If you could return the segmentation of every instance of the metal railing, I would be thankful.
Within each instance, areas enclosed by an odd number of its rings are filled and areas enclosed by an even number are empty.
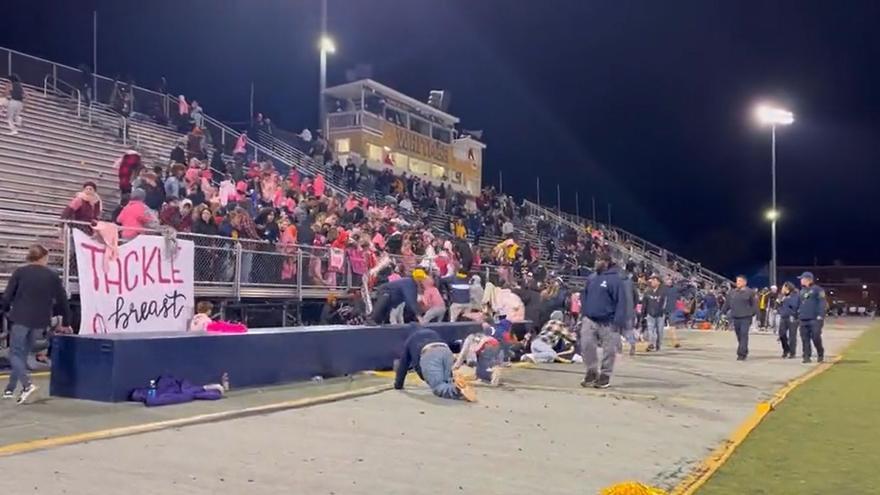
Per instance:
[[[42,83],[46,93],[51,86],[56,94],[63,93],[57,89],[60,84],[73,91],[67,96],[77,101],[79,115],[82,110],[82,91],[90,91],[89,119],[97,109],[106,112],[115,88],[121,82],[96,74],[85,74],[79,69],[0,46],[0,61],[6,58],[6,74],[19,74],[23,83],[39,87]],[[616,242],[626,241],[640,249],[645,257],[657,263],[663,261],[669,263],[676,262],[684,268],[716,281],[728,281],[724,277],[684,258],[674,255],[651,243],[624,230],[604,225],[602,229],[617,236]],[[174,96],[132,84],[130,88],[132,93],[132,112],[163,119],[168,122],[171,116],[170,109],[175,107],[177,102]],[[317,170],[317,165],[303,153],[292,146],[281,151],[270,149],[249,138],[246,151],[255,159],[269,158],[281,169],[296,167],[301,170],[305,168]],[[205,124],[214,139],[214,146],[229,154],[241,133],[205,114]],[[578,225],[588,225],[592,221],[564,213],[556,213],[549,209],[527,202],[540,210],[541,214],[552,215],[561,220]],[[365,112],[357,112],[361,114],[360,125],[381,128],[381,119]],[[348,193],[340,187],[328,182],[328,187],[336,192]],[[124,132],[123,137],[127,142],[128,134]],[[273,145],[283,141],[276,139]],[[80,81],[79,86],[72,81]],[[666,253],[664,260],[662,253]]]
[[[572,216],[559,213],[526,200],[525,203],[531,215],[543,216],[553,223],[562,224],[579,231],[588,225],[602,230],[606,241],[619,257],[629,258],[639,262],[644,262],[654,267],[664,276],[677,276],[679,273],[665,265],[659,258],[651,256],[649,251],[642,245],[632,242],[625,231],[621,235],[621,230],[596,222],[589,221],[576,217],[580,222],[573,220]],[[698,271],[693,272],[708,282],[715,283],[722,281],[703,276],[704,274]]]
[[[54,95],[69,97],[76,102],[76,113],[79,118],[82,114],[82,106],[83,100],[81,91],[52,74],[48,74],[44,77],[43,84],[43,92],[44,96],[48,96],[50,88]],[[59,86],[67,88],[70,94],[62,92]]]
[[[227,299],[258,298],[302,299],[325,297],[328,293],[360,288],[364,270],[353,267],[348,251],[343,249],[282,243],[271,244],[264,240],[237,239],[180,232],[175,238],[192,241],[194,245],[194,261],[193,268],[195,295],[199,297],[215,297]],[[0,283],[4,284],[14,269],[23,264],[29,246],[40,242],[49,252],[50,265],[58,271],[69,294],[79,293],[77,262],[73,246],[73,232],[77,229],[88,229],[88,225],[78,222],[59,220],[52,217],[0,211]],[[486,280],[492,275],[500,275],[511,268],[485,263],[471,272],[479,274]],[[434,262],[423,255],[409,260],[399,255],[390,255],[394,262],[405,268]],[[584,278],[574,275],[566,275],[562,278],[574,286],[582,286]],[[140,229],[143,235],[166,235],[164,230]]]

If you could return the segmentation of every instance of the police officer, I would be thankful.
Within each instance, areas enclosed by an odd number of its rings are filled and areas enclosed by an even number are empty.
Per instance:
[[[752,321],[757,312],[758,308],[757,297],[755,291],[747,286],[747,279],[744,274],[736,276],[736,287],[729,292],[722,309],[722,313],[730,312],[734,328],[738,343],[737,354],[737,360],[742,361],[746,360],[748,354],[749,332]]]
[[[582,356],[586,367],[586,375],[580,386],[586,387],[608,388],[622,332],[626,328],[628,315],[626,290],[618,267],[614,265],[610,255],[604,253],[598,256],[595,266],[596,271],[588,278],[582,297],[581,311],[584,316],[581,329]],[[598,357],[598,348],[600,344],[603,350],[603,356],[600,371]]]
[[[785,282],[782,288],[777,308],[778,308],[779,324],[778,333],[780,342],[783,350],[782,358],[794,358],[796,354],[797,341],[798,319],[797,317],[800,297],[798,291],[791,282]]]
[[[824,361],[824,348],[822,340],[822,329],[827,308],[826,296],[823,289],[814,283],[814,275],[810,272],[804,272],[800,277],[801,287],[799,301],[798,318],[800,322],[800,329],[803,348],[803,363],[810,363],[812,354],[811,343],[816,349],[818,363]]]

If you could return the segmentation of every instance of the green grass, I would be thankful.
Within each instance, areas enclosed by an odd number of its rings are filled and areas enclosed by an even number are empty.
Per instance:
[[[697,495],[822,494],[880,494],[880,328],[873,328],[862,335],[845,354],[844,359],[830,369],[795,389],[752,433],[727,461],[697,493]]]

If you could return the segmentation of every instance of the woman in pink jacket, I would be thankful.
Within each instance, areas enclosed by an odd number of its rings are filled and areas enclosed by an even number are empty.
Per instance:
[[[323,197],[325,190],[325,180],[323,174],[318,174],[314,181],[313,188],[315,197],[319,198]]]
[[[122,228],[121,237],[127,240],[132,239],[144,231],[142,229],[154,228],[158,226],[158,220],[144,202],[145,194],[142,189],[134,189],[131,194],[129,201],[122,209],[117,217],[116,221]]]

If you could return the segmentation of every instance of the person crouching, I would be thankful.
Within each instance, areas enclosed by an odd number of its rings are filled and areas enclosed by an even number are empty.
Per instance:
[[[436,396],[449,399],[461,399],[471,402],[476,401],[476,394],[468,382],[460,375],[454,377],[453,372],[454,358],[449,346],[445,343],[437,332],[428,328],[419,327],[405,340],[403,353],[396,367],[394,389],[402,390],[409,369],[414,369],[419,376],[431,389]]]
[[[464,363],[474,368],[476,378],[485,383],[495,386],[500,385],[501,373],[501,349],[500,342],[494,337],[487,334],[488,325],[484,323],[483,329],[469,335],[462,344],[461,350],[453,366],[453,371],[458,371]]]

